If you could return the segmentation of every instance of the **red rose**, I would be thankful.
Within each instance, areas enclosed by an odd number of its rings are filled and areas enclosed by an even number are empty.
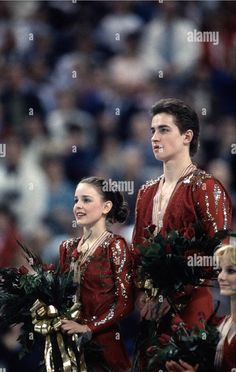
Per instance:
[[[174,324],[171,326],[172,331],[175,333],[178,329],[179,328],[178,325]]]
[[[148,228],[145,228],[144,230],[144,234],[143,234],[145,239],[146,239],[150,238],[150,234],[151,235]]]
[[[25,275],[23,274],[28,274],[29,270],[24,266],[22,266],[24,265],[20,266],[19,271],[20,274]]]
[[[156,225],[152,224],[144,228],[144,234],[143,234],[145,239],[148,239],[153,236],[154,233],[156,228]]]
[[[157,347],[155,346],[151,346],[149,347],[148,347],[146,351],[149,353],[151,353],[155,351],[156,351]]]
[[[72,255],[71,255],[74,260],[77,260],[78,256],[79,258],[79,253],[77,249],[77,248],[73,250]]]
[[[177,325],[177,326],[182,323],[183,323],[183,320],[178,316],[180,315],[175,314],[172,319],[172,325]]]
[[[171,336],[167,334],[163,333],[158,337],[159,342],[163,345],[164,345],[168,344],[171,338]]]
[[[189,325],[185,324],[184,323],[184,327],[185,331],[190,331],[188,332],[192,331],[193,328]],[[200,328],[202,328],[201,325]]]
[[[190,249],[184,252],[184,257],[188,260],[191,258],[189,257],[194,257],[196,254],[197,256],[200,255],[199,249],[191,249],[190,251]]]
[[[172,249],[170,244],[166,244],[168,245],[165,247],[165,252],[168,254],[172,253]]]
[[[55,266],[52,264],[43,264],[42,268],[44,272],[45,271],[54,271],[55,270]]]
[[[153,234],[156,229],[156,225],[152,224],[149,226],[148,225],[148,229],[151,235],[152,234]]]
[[[184,295],[189,296],[193,293],[193,286],[189,284],[188,284],[184,286]]]
[[[195,230],[194,228],[190,226],[191,227],[186,228],[186,230],[185,230],[183,235],[185,239],[192,239],[195,235]]]
[[[201,328],[205,328],[206,318],[205,313],[201,311],[199,312],[198,313],[198,318],[200,323],[201,323],[199,327]]]
[[[140,244],[140,248],[148,248],[146,249],[150,248],[150,244],[149,240],[147,240],[143,242],[141,246]]]

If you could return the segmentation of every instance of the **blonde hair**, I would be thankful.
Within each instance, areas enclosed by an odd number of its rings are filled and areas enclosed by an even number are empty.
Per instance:
[[[236,266],[236,245],[228,244],[224,245],[218,247],[214,254],[219,260],[223,257],[225,258],[226,257],[230,263],[232,265]]]
[[[216,370],[221,370],[223,357],[224,355],[224,344],[228,334],[230,328],[232,323],[229,316],[227,316],[223,322],[218,329],[219,329],[221,336],[221,338],[217,346],[215,355],[214,366],[218,369]],[[223,259],[221,258],[226,258],[230,265],[236,266],[236,245],[229,244],[225,244],[218,247],[214,254],[219,261],[219,262]]]

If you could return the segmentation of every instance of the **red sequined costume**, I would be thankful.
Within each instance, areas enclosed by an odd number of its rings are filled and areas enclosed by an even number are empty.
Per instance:
[[[194,223],[201,223],[204,229],[208,235],[213,236],[216,231],[223,229],[230,229],[231,223],[232,208],[230,199],[226,191],[220,182],[202,170],[196,169],[179,181],[170,199],[163,217],[163,224],[160,233],[164,235],[169,230],[177,230],[186,237],[192,238],[194,232],[192,225]],[[157,192],[161,178],[147,183],[139,190],[136,206],[136,219],[133,240],[134,245],[143,243],[144,232],[144,228],[156,222],[152,221],[153,205],[153,200]],[[199,324],[199,313],[201,313],[201,317],[207,318],[212,314],[213,310],[212,298],[209,290],[203,286],[199,288],[191,290],[191,299],[187,306],[182,313],[183,320],[190,326],[195,324]]]
[[[221,335],[221,343],[223,340],[223,345],[221,345],[222,349],[220,352],[221,357],[220,358],[220,362],[218,363],[217,364],[215,359],[215,370],[219,372],[231,372],[236,371],[236,338],[235,323],[232,323],[232,320],[228,314],[222,321],[218,328]],[[230,328],[233,327],[233,332],[231,336],[230,334]],[[219,343],[217,350],[218,352],[218,350],[220,343]]]
[[[130,363],[124,347],[120,333],[118,321],[132,311],[133,307],[132,261],[127,244],[123,238],[117,235],[110,234],[105,240],[86,261],[81,267],[80,296],[80,300],[82,304],[82,312],[81,317],[78,321],[89,326],[93,333],[93,340],[102,347],[105,360],[111,370],[116,372],[127,371],[130,367]],[[72,254],[76,251],[80,239],[71,239],[63,242],[60,246],[60,264],[63,271],[70,268]]]
[[[220,368],[220,372],[236,371],[236,334],[231,341],[230,344],[227,338],[226,339],[224,345],[223,353],[223,357],[222,364]]]

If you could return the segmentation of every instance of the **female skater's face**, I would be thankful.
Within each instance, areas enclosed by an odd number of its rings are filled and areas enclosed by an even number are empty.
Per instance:
[[[73,210],[76,221],[78,225],[82,226],[91,227],[95,225],[99,221],[105,218],[107,214],[110,210],[113,204],[109,201],[104,201],[95,186],[85,183],[79,183],[75,191],[74,204]]]
[[[232,296],[232,295],[236,296],[236,265],[233,265],[226,256],[225,257],[224,255],[220,257],[220,272],[218,276],[218,280],[221,294],[224,295]]]
[[[165,113],[159,113],[153,117],[151,126],[152,136],[151,140],[152,144],[153,151],[155,156],[157,160],[167,161],[174,158],[184,151],[185,146],[189,144],[192,138],[192,131],[190,130],[182,134],[180,133],[179,129],[175,123],[172,115]]]

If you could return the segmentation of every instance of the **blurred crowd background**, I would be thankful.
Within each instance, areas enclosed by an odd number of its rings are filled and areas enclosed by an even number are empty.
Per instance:
[[[72,211],[75,186],[82,177],[93,175],[102,176],[108,179],[134,181],[134,193],[125,195],[131,211],[125,227],[115,226],[115,230],[130,240],[134,219],[135,200],[138,188],[148,179],[158,177],[161,173],[161,164],[156,161],[152,153],[150,142],[150,108],[159,99],[167,97],[181,98],[197,110],[201,123],[201,146],[194,160],[198,165],[222,181],[232,198],[235,212],[236,198],[236,1],[163,1],[73,1],[0,1],[0,139],[1,146],[0,169],[0,267],[19,265],[22,260],[15,242],[16,237],[25,243],[50,262],[58,258],[58,245],[61,240],[79,235],[74,223]],[[215,46],[213,42],[188,42],[187,33],[193,30],[219,32],[219,43]]]

